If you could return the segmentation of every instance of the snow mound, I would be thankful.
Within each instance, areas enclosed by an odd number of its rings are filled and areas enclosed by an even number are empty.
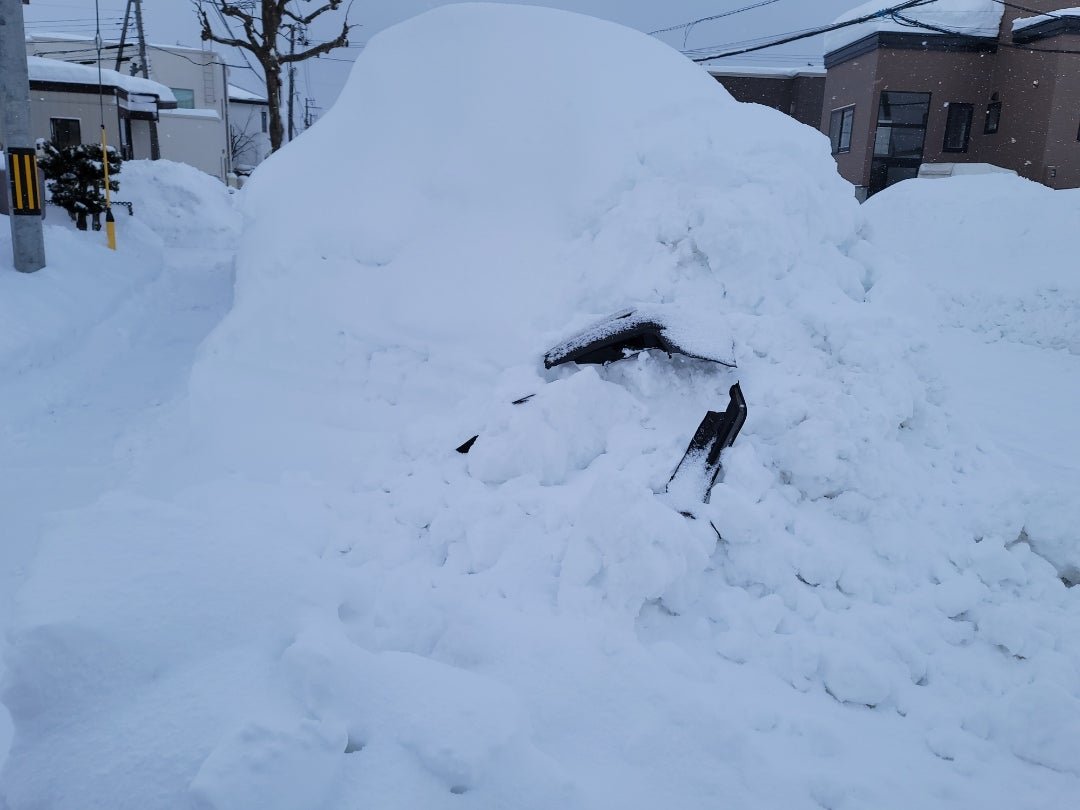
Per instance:
[[[78,344],[90,329],[158,275],[162,265],[161,246],[153,236],[138,229],[118,252],[107,250],[104,232],[79,232],[68,226],[66,211],[50,207],[45,228],[46,268],[30,275],[15,272],[12,262],[10,227],[7,216],[0,216],[0,374],[7,380],[68,352]]]
[[[952,392],[957,413],[975,421],[981,432],[1009,451],[1016,478],[1012,497],[1032,503],[1023,536],[1071,582],[1080,582],[1080,461],[1080,433],[1075,428],[1072,404],[1080,390],[1080,278],[1073,259],[1075,224],[1080,221],[1080,190],[1056,191],[1014,176],[990,175],[935,180],[907,180],[872,198],[865,206],[873,242],[898,259],[897,267],[873,290],[876,300],[941,334],[926,332],[925,340]]]
[[[232,245],[239,235],[240,219],[235,207],[233,195],[219,180],[189,165],[165,160],[149,161],[126,161],[117,179],[120,185],[117,198],[132,202],[135,220],[145,224],[169,245],[193,247],[223,247]],[[123,223],[128,214],[123,209],[117,208],[118,221]],[[192,244],[196,233],[200,244]]]
[[[9,806],[264,808],[436,807],[940,807],[1065,805],[1078,786],[1071,722],[1079,696],[1078,599],[1021,537],[1031,505],[1013,501],[1001,451],[954,420],[916,332],[868,293],[895,271],[864,238],[862,212],[832,163],[825,137],[766,107],[739,104],[683,56],[638,32],[539,7],[470,4],[443,7],[379,35],[365,49],[338,104],[310,131],[262,165],[242,194],[245,221],[234,309],[205,345],[186,401],[190,425],[145,481],[55,521],[22,596],[4,695],[17,731],[3,784]],[[692,333],[695,353],[736,360],[738,369],[650,352],[608,366],[544,368],[544,351],[622,308],[658,309]],[[703,414],[723,407],[735,379],[746,393],[750,415],[709,504],[681,500],[664,489]],[[453,449],[479,434],[469,455]]]

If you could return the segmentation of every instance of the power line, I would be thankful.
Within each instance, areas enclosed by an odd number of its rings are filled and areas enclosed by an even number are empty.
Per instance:
[[[948,35],[982,40],[986,37],[977,37],[967,33],[948,29],[906,17],[894,11],[890,16],[897,22],[908,27],[924,29]],[[1080,50],[1074,49],[1040,48],[1027,45],[997,41],[996,46],[1001,47],[1033,52],[1069,55],[1080,55]]]
[[[779,2],[779,0],[760,0],[762,1],[750,5],[717,14],[704,17],[684,23],[648,32],[650,36],[691,28],[701,23],[707,22],[738,14],[744,12]]]
[[[855,18],[834,23],[830,25],[821,26],[752,46],[727,52],[694,58],[691,60],[700,63],[719,58],[726,58],[782,45],[816,36],[836,30],[891,16],[896,13],[915,7],[926,5],[935,0],[908,0],[897,5]]]

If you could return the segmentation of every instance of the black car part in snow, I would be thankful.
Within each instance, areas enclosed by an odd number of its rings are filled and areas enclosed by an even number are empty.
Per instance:
[[[604,320],[591,326],[548,351],[543,359],[547,369],[563,364],[573,362],[584,364],[603,364],[616,361],[648,349],[659,349],[670,355],[676,354],[733,367],[733,363],[697,353],[680,344],[671,334],[671,330],[660,318],[629,309],[615,314]]]
[[[730,401],[724,413],[708,411],[699,426],[682,458],[669,480],[668,490],[688,488],[703,502],[708,503],[711,490],[718,478],[721,468],[720,460],[722,451],[734,443],[746,420],[747,406],[739,383],[735,383],[729,390]]]
[[[632,309],[618,313],[594,325],[548,351],[544,359],[546,369],[566,363],[606,364],[649,349],[661,349],[669,355],[678,354],[731,367],[735,364],[688,351],[669,336],[661,318],[645,316]],[[724,412],[707,411],[682,458],[669,479],[667,492],[677,491],[707,504],[720,472],[722,451],[734,443],[746,420],[747,405],[738,382],[729,389],[729,404]],[[455,449],[459,454],[469,454],[480,435],[474,435]],[[528,403],[536,394],[530,394],[513,401],[514,406]]]

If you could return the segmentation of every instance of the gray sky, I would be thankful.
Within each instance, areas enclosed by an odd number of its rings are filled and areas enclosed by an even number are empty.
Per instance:
[[[694,27],[684,44],[691,49],[700,49],[782,34],[828,23],[862,0],[778,0],[764,7]],[[330,58],[308,61],[299,68],[300,95],[316,98],[316,103],[325,109],[336,97],[365,41],[382,29],[434,7],[446,4],[450,0],[355,0],[350,20],[362,26],[351,34],[351,49],[335,51]],[[749,5],[756,0],[542,0],[529,3],[561,8],[619,22],[646,32]],[[31,0],[31,5],[24,7],[29,30],[36,33],[53,32],[93,34],[94,0]],[[199,46],[198,28],[188,0],[143,0],[147,37],[158,42]],[[792,45],[730,60],[732,64],[792,66],[820,60],[821,40],[809,39]],[[105,38],[118,37],[126,0],[99,0]],[[262,81],[246,68],[231,71],[232,83],[258,92]],[[312,38],[335,35],[341,12],[326,15],[324,24],[312,30]],[[664,41],[682,50],[684,31],[663,35]],[[241,55],[231,52],[225,54],[231,65],[244,65]],[[294,0],[299,9],[310,4],[305,0]]]

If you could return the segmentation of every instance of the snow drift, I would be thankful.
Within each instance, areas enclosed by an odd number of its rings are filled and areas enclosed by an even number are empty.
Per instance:
[[[999,451],[956,422],[909,323],[871,295],[891,267],[862,236],[862,213],[830,160],[826,138],[767,108],[737,104],[710,77],[670,49],[633,31],[574,15],[529,7],[466,5],[440,8],[373,38],[336,107],[301,139],[263,164],[244,191],[245,226],[234,309],[207,343],[190,385],[190,430],[124,491],[56,522],[24,591],[4,698],[17,726],[4,786],[11,808],[559,807],[1005,807],[1062,805],[1078,786],[1077,598],[1022,538],[1030,507],[1011,498]],[[739,368],[648,352],[608,366],[543,368],[544,350],[623,307],[661,308],[703,347]],[[704,411],[721,408],[735,379],[746,393],[751,413],[709,504],[687,503],[663,490]],[[472,434],[480,437],[468,456],[453,449]]]
[[[972,422],[976,430],[1008,453],[1000,473],[1012,478],[1012,499],[1028,501],[1024,538],[1070,582],[1080,582],[1080,432],[1075,429],[1072,404],[1080,391],[1080,280],[1068,241],[1080,219],[1080,191],[1053,191],[1037,183],[1010,176],[989,176],[903,182],[870,200],[866,206],[874,243],[898,261],[873,292],[874,300],[918,324],[923,331],[925,350],[948,392],[954,415]]]

